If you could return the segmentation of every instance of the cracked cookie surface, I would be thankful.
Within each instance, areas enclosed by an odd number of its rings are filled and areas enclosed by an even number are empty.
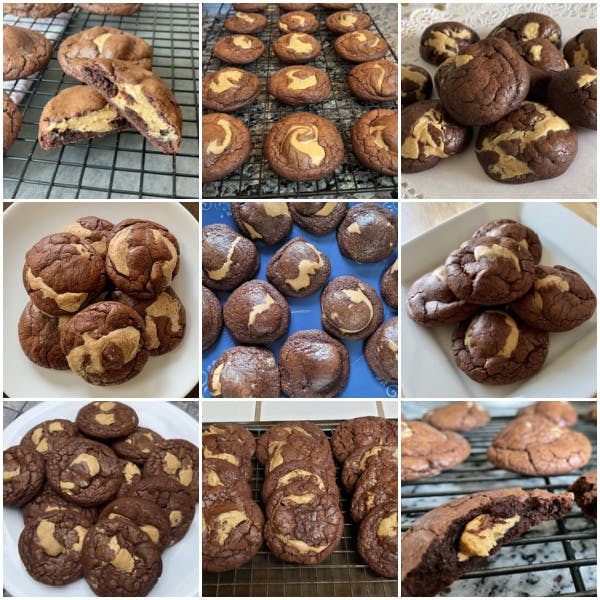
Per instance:
[[[3,29],[3,79],[11,81],[27,77],[40,70],[47,65],[52,55],[53,49],[52,43],[43,35],[37,31],[4,24]]]

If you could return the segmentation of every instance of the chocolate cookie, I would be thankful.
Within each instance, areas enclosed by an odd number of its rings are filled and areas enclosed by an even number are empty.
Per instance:
[[[398,71],[397,64],[393,62],[385,60],[376,60],[361,63],[355,66],[348,75],[347,82],[348,87],[352,93],[360,99],[370,102],[379,102],[396,101],[398,97]],[[402,76],[403,80],[402,102],[404,105],[405,91],[404,79],[405,73],[405,67],[403,66]],[[429,78],[430,89],[428,94],[431,94],[431,79]]]
[[[597,422],[597,406],[595,403],[594,405],[587,414],[586,417],[587,420],[593,422]]]
[[[388,209],[375,203],[363,203],[354,206],[349,209],[337,232],[338,245],[342,254],[358,263],[375,263],[383,260],[392,254],[397,243],[397,215]]]
[[[573,38],[566,43],[563,49],[564,56],[568,63],[572,66],[590,65],[596,69],[597,63],[597,28],[591,28],[589,29],[584,29]]]
[[[336,460],[342,465],[348,456],[358,448],[369,446],[374,444],[387,445],[398,445],[398,434],[397,423],[380,417],[368,416],[342,421],[334,431],[331,440],[331,447]]]
[[[138,464],[143,464],[145,463],[152,448],[155,443],[163,440],[162,436],[150,429],[143,427],[136,427],[132,432],[122,439],[117,440],[110,445],[113,451],[120,457]]]
[[[294,112],[275,123],[268,132],[264,144],[264,153],[273,171],[288,181],[317,181],[331,174],[336,169],[343,159],[344,149],[343,142],[337,127],[330,121],[313,113],[303,112]]]
[[[295,10],[297,11],[286,12],[280,15],[277,25],[280,31],[286,33],[294,32],[311,33],[318,30],[319,26],[319,22],[313,14],[302,10]]]
[[[430,511],[414,523],[402,538],[402,575],[401,582],[402,596],[434,596],[468,571],[485,567],[487,557],[494,554],[505,544],[515,539],[540,522],[557,519],[569,513],[573,502],[572,494],[565,492],[556,495],[544,490],[537,489],[526,491],[520,488],[510,488],[472,494],[455,499]]]
[[[78,6],[94,14],[117,16],[128,16],[136,13],[142,8],[142,3],[77,3]]]
[[[452,356],[457,366],[472,379],[480,383],[498,385],[512,383],[531,376],[541,369],[548,353],[549,338],[548,333],[533,328],[519,321],[508,313],[500,310],[486,310],[463,322],[454,330],[452,338]]]
[[[346,60],[359,63],[383,58],[388,51],[388,46],[384,39],[366,29],[360,29],[342,35],[335,40],[334,44],[334,48],[337,55]]]
[[[393,317],[381,324],[377,329],[366,341],[364,347],[364,353],[366,361],[370,368],[377,377],[385,382],[398,383],[398,317]]]
[[[268,7],[268,3],[247,3],[232,3],[232,7],[237,11],[252,12],[260,12]]]
[[[398,164],[397,160],[398,150],[398,110],[376,109],[363,114],[352,127],[351,138],[352,147],[355,155],[362,164],[375,171],[390,176],[398,176]]]
[[[455,123],[446,112],[438,100],[425,100],[413,103],[402,110],[401,133],[401,165],[403,173],[416,173],[432,168],[444,159],[464,151],[470,144],[473,129]]]
[[[202,232],[202,284],[212,289],[230,291],[254,276],[258,270],[260,263],[260,256],[254,243],[240,235],[227,225],[221,224],[214,224],[203,227]]]
[[[105,219],[94,216],[79,217],[78,219],[64,228],[62,231],[76,235],[81,239],[89,242],[99,256],[105,258],[108,248],[108,244],[113,234],[114,224]]]
[[[46,483],[41,492],[31,500],[27,504],[23,505],[23,519],[26,526],[32,524],[37,523],[49,513],[67,510],[76,512],[80,514],[88,521],[90,525],[96,522],[98,511],[95,507],[83,507],[68,501],[58,494]]]
[[[41,455],[28,445],[11,446],[3,452],[3,496],[4,506],[20,506],[28,502],[38,494],[45,481],[44,460]]]
[[[214,46],[213,52],[215,56],[226,63],[243,65],[251,63],[257,60],[263,55],[265,48],[263,42],[254,36],[244,35],[232,35],[218,39]]]
[[[472,238],[466,241],[457,249],[450,253],[445,263],[446,282],[451,291],[459,298],[471,303],[487,305],[498,305],[510,302],[524,295],[532,286],[534,279],[534,268],[533,259],[529,251],[513,239],[506,237],[488,237]]]
[[[436,73],[435,81],[442,105],[452,118],[462,125],[484,125],[494,123],[512,111],[519,107],[528,94],[530,81],[528,67],[515,49],[506,41],[496,38],[491,38],[465,47],[453,58],[447,60]]]
[[[421,36],[420,41],[419,52],[422,59],[431,64],[435,65],[439,65],[447,59],[454,56],[465,47],[480,40],[479,35],[472,29],[461,23],[452,22],[442,22],[433,24],[426,28]]]
[[[570,127],[568,122],[543,105],[532,102],[524,102],[521,106],[495,123],[480,128],[476,143],[477,157],[485,172],[490,178],[503,183],[524,183],[557,177],[567,170],[576,156],[578,146],[576,130]]]
[[[405,107],[415,102],[429,99],[432,95],[433,85],[431,77],[425,69],[417,65],[409,64],[402,64],[401,81],[401,106]]]
[[[106,267],[108,276],[116,288],[138,300],[147,300],[155,298],[169,287],[179,268],[179,245],[177,240],[167,228],[155,222],[139,219],[126,219],[116,224],[113,230],[113,236],[109,244],[106,259]]]
[[[351,505],[351,516],[356,523],[360,523],[366,516],[371,511],[376,507],[387,502],[398,502],[398,470],[396,464],[376,463],[367,468],[362,474],[357,482],[353,493]]]
[[[22,123],[22,117],[20,111],[16,105],[4,91],[3,93],[3,149],[5,153],[12,145],[18,136]]]
[[[384,464],[396,466],[398,462],[398,449],[397,445],[388,445],[374,444],[372,445],[358,448],[348,455],[343,465],[341,479],[343,485],[348,493],[352,492],[361,474],[370,466],[377,464]]]
[[[546,38],[559,48],[561,44],[561,30],[559,25],[549,16],[539,13],[530,12],[513,15],[505,20],[498,26],[492,30],[488,37],[492,38],[495,37],[505,40],[512,45],[522,41],[526,41],[538,38]]]
[[[302,65],[282,68],[268,79],[268,90],[270,94],[284,104],[294,106],[321,103],[331,95],[331,85],[328,75],[323,71],[311,66]]]
[[[517,412],[517,416],[528,415],[537,415],[545,417],[551,420],[558,425],[563,426],[572,426],[576,424],[577,420],[577,413],[573,407],[566,401],[539,401],[531,405],[522,408]]]
[[[284,296],[297,297],[305,297],[314,293],[324,285],[330,273],[331,268],[329,258],[312,244],[300,237],[295,237],[279,249],[268,263],[266,273],[267,278]]]
[[[486,425],[490,422],[490,416],[487,410],[481,405],[476,402],[453,401],[453,402],[429,410],[423,415],[422,420],[436,428],[442,430],[462,431],[480,428]]]
[[[243,235],[253,240],[259,239],[269,245],[277,244],[290,234],[292,226],[292,220],[286,203],[282,202],[231,202],[230,207],[232,216],[237,227]]]
[[[231,67],[227,67],[204,76],[202,82],[202,104],[204,108],[222,112],[231,112],[248,105],[253,102],[260,93],[262,85],[260,80],[254,73]]]
[[[567,120],[569,124],[595,130],[597,126],[597,72],[592,66],[576,66],[568,69],[554,75],[548,87],[548,105],[560,116]]]
[[[365,30],[369,28],[371,24],[371,19],[368,14],[355,11],[341,10],[329,15],[325,22],[327,29],[334,33],[341,34],[361,30]]]
[[[142,471],[138,465],[130,461],[122,459],[118,459],[121,476],[121,481],[119,489],[116,496],[119,497],[129,496],[134,485],[142,479]]]
[[[202,481],[203,489],[207,486],[220,486],[230,490],[235,490],[236,494],[251,499],[252,497],[252,492],[249,485],[240,469],[225,460],[219,459],[209,459],[203,458],[202,463]]]
[[[114,596],[118,595],[137,596],[146,596],[151,590],[162,573],[161,551],[152,540],[149,535],[128,518],[116,514],[115,518],[101,520],[89,530],[84,540],[81,560],[84,577],[94,592],[100,596]]]
[[[57,54],[59,64],[65,73],[79,79],[79,68],[81,60],[104,58],[110,60],[119,60],[148,70],[152,69],[152,49],[146,41],[130,33],[111,27],[102,26],[90,28],[70,36],[63,41]]]
[[[81,311],[68,322],[61,335],[61,346],[71,370],[88,382],[97,385],[111,385],[125,382],[139,373],[146,363],[149,355],[143,336],[145,326],[143,320],[136,311],[119,302],[103,301],[92,305]]]
[[[585,466],[591,458],[591,444],[586,436],[567,427],[562,427],[545,417],[533,414],[518,417],[509,422],[495,437],[487,453],[488,460],[498,468],[530,476],[555,475],[567,473]]]
[[[46,474],[49,483],[56,493],[70,501],[82,506],[96,506],[113,498],[117,492],[121,483],[121,476],[117,457],[111,449],[105,445],[82,437],[77,437],[53,442],[52,452],[46,456]]]
[[[596,298],[593,292],[580,275],[571,269],[558,265],[553,267],[539,265],[535,266],[535,277],[534,284],[527,294],[510,303],[511,310],[517,314],[523,322],[537,329],[550,332],[571,330],[580,325],[587,320],[594,314],[596,307]]]
[[[305,63],[310,61],[320,54],[321,50],[321,45],[317,39],[306,33],[290,33],[280,37],[272,43],[272,49],[275,55],[284,63],[299,64]]]
[[[542,253],[542,245],[537,233],[530,228],[516,221],[509,219],[497,219],[489,222],[475,231],[472,237],[475,238],[488,236],[491,237],[508,237],[513,239],[530,252],[535,265],[540,262]]]
[[[3,3],[3,10],[4,14],[10,14],[18,17],[35,19],[40,18],[46,18],[55,16],[72,8],[74,4],[32,3]]]
[[[43,457],[52,450],[52,445],[54,441],[74,437],[80,435],[76,426],[72,421],[62,419],[51,419],[43,422],[30,429],[21,440],[21,446],[29,446]]]
[[[258,13],[237,12],[232,16],[227,18],[224,23],[225,29],[233,33],[248,34],[257,33],[263,31],[267,23],[267,19],[265,16]]]
[[[42,34],[34,30],[3,24],[3,79],[9,81],[25,78],[42,69],[47,65],[52,55],[53,49],[52,43]]]
[[[18,547],[20,557],[28,572],[35,580],[45,584],[54,586],[65,585],[82,577],[82,567],[81,560],[83,543],[91,524],[84,516],[79,513],[69,510],[56,510],[47,513],[38,521],[26,525],[19,538]]]
[[[57,316],[73,314],[92,302],[103,290],[106,280],[104,262],[89,243],[72,234],[66,233],[58,233],[46,236],[29,249],[26,255],[23,270],[23,282],[26,290],[35,306],[47,314]]]
[[[206,350],[213,346],[219,337],[223,326],[222,309],[219,298],[214,293],[203,285],[202,288],[202,351]]]
[[[202,459],[216,459],[227,462],[239,470],[248,482],[252,476],[252,458],[256,449],[256,442],[253,435],[241,425],[217,423],[211,425],[202,432]]]
[[[288,205],[293,221],[301,228],[315,235],[324,235],[336,229],[339,224],[343,219],[347,211],[348,205],[344,202],[289,202]]]
[[[401,439],[401,450],[402,454],[401,467],[401,475],[402,481],[410,481],[434,476],[459,464],[468,458],[471,448],[467,440],[457,433],[450,431],[440,431],[426,423],[419,421],[408,421],[402,422]]]
[[[138,416],[134,409],[127,405],[120,402],[108,401],[98,401],[87,404],[79,410],[76,420],[76,424],[79,430],[85,435],[93,438],[104,439],[117,438],[127,436],[133,432],[137,427],[138,423]]]
[[[388,578],[397,579],[398,575],[398,505],[397,500],[376,506],[366,516],[360,526],[358,535],[357,548],[360,555],[367,564],[377,573]]]
[[[568,490],[575,495],[575,501],[585,515],[593,519],[597,519],[597,470],[591,470],[580,476],[574,483],[569,486]]]

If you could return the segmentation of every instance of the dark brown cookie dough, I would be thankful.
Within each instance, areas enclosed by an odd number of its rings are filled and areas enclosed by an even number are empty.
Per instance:
[[[71,370],[88,382],[97,385],[108,385],[122,383],[137,375],[146,364],[149,354],[145,344],[143,335],[145,327],[143,320],[136,311],[119,302],[103,301],[92,305],[81,311],[68,322],[61,335],[61,346],[66,356]]]
[[[563,49],[564,56],[568,63],[572,66],[590,65],[596,69],[597,63],[597,28],[591,28],[583,30],[573,38],[566,43]]]
[[[538,38],[546,38],[559,48],[561,44],[561,30],[559,25],[549,16],[540,13],[528,12],[514,15],[506,19],[498,26],[492,30],[488,37],[493,39],[493,37],[503,39],[512,45],[522,41],[526,41]]]
[[[218,450],[220,444],[224,443],[233,442],[239,446],[237,453],[240,457],[247,459],[249,463],[256,452],[256,441],[252,433],[241,425],[226,423],[215,423],[210,425],[202,431],[203,449],[205,445],[210,449],[213,439],[216,444],[214,448]],[[205,452],[202,458],[218,458],[212,456]],[[218,457],[222,460],[228,460],[226,457]],[[235,464],[235,461],[227,461]]]
[[[16,105],[4,91],[3,93],[3,150],[6,152],[12,145],[18,136],[22,123],[22,117],[20,111]]]
[[[459,298],[471,303],[487,305],[498,305],[510,302],[524,295],[532,286],[534,279],[534,268],[533,259],[529,251],[513,239],[506,237],[488,237],[472,238],[466,241],[457,249],[450,253],[445,263],[446,281],[451,291]]]
[[[539,237],[534,230],[518,222],[511,219],[497,219],[487,223],[474,232],[472,236],[474,238],[489,236],[490,237],[508,237],[513,239],[530,252],[535,265],[540,262],[542,254],[542,245]]]
[[[230,202],[230,208],[234,222],[243,235],[253,240],[258,239],[269,245],[277,244],[287,237],[291,231],[292,221],[287,205],[283,202]]]
[[[39,309],[48,314],[57,316],[73,314],[89,304],[103,291],[106,280],[106,273],[103,260],[89,243],[70,233],[58,233],[44,237],[27,252],[23,269],[23,284],[32,301]]]
[[[421,58],[427,62],[434,65],[439,65],[447,59],[453,57],[463,48],[471,44],[479,41],[479,35],[472,29],[461,23],[460,22],[442,22],[433,24],[426,28],[421,36],[419,50]]]
[[[231,67],[227,67],[204,76],[202,82],[202,107],[216,111],[231,112],[252,103],[260,93],[262,85],[260,80],[254,73]]]
[[[593,519],[597,519],[597,470],[591,470],[580,476],[574,483],[569,486],[568,490],[575,495],[575,501],[585,515]]]
[[[310,61],[317,57],[321,51],[321,45],[317,39],[306,33],[290,33],[280,37],[272,43],[272,50],[279,60],[285,63],[296,64],[302,64]]]
[[[350,453],[344,462],[342,470],[341,479],[343,485],[347,492],[351,493],[362,473],[370,466],[378,464],[386,464],[397,468],[398,458],[398,449],[397,445],[388,445],[375,444],[368,446],[360,447]]]
[[[381,417],[368,416],[342,421],[334,430],[331,441],[331,448],[336,459],[341,465],[348,456],[358,448],[379,444],[386,445],[398,445],[398,431],[396,422],[387,420]]]
[[[138,423],[138,416],[134,409],[127,405],[119,402],[111,401],[98,401],[87,404],[79,410],[76,420],[76,424],[79,430],[85,435],[93,438],[106,439],[117,438],[127,436],[133,432],[137,427]]]
[[[548,103],[551,109],[568,121],[571,125],[584,127],[590,129],[597,129],[597,72],[592,66],[576,66],[555,74],[548,87]]]
[[[227,225],[221,224],[206,225],[202,230],[202,284],[216,290],[231,291],[244,282],[252,278],[258,270],[260,263],[260,256],[254,243],[240,235]]]
[[[347,61],[359,63],[383,58],[388,51],[388,45],[381,37],[368,30],[356,30],[342,35],[335,40],[334,47],[336,54]]]
[[[77,3],[78,6],[94,14],[116,16],[128,16],[137,13],[142,8],[142,3]]]
[[[293,221],[301,228],[315,235],[324,235],[336,229],[339,224],[343,219],[349,206],[344,202],[289,202],[288,205]]]
[[[232,35],[218,39],[214,46],[213,52],[215,56],[226,63],[244,65],[254,62],[263,55],[265,48],[263,42],[254,36],[246,35]]]
[[[476,429],[484,426],[488,424],[490,420],[490,416],[487,410],[481,405],[476,402],[454,401],[448,404],[431,409],[422,417],[423,421],[440,430],[462,431]]]
[[[580,275],[571,269],[558,265],[553,267],[538,265],[535,268],[535,277],[534,284],[528,293],[514,301],[510,305],[511,310],[517,314],[523,322],[537,329],[553,332],[570,330],[580,325],[587,320],[594,314],[596,307],[596,296]]]
[[[235,490],[236,495],[252,499],[252,492],[249,485],[240,469],[225,460],[217,458],[213,459],[202,458],[202,484],[204,490],[204,486],[220,486],[230,490]]]
[[[465,47],[453,58],[447,60],[436,73],[435,81],[442,105],[453,119],[463,125],[484,125],[494,123],[512,111],[519,107],[528,94],[530,80],[527,64],[509,43],[497,38],[491,38]]]
[[[365,30],[369,28],[371,24],[371,19],[368,14],[356,11],[344,10],[340,10],[329,15],[325,22],[327,29],[336,34],[341,34],[358,30]]]
[[[362,164],[375,171],[390,176],[398,176],[398,110],[376,109],[363,114],[352,127],[351,136],[352,147],[355,155]]]
[[[136,427],[135,430],[122,439],[117,440],[112,443],[111,447],[116,454],[121,458],[131,461],[137,464],[144,464],[152,448],[155,443],[163,440],[162,436],[150,429],[143,427]]]
[[[397,500],[376,506],[366,516],[359,527],[357,546],[359,554],[376,573],[388,578],[397,579],[398,575],[398,505]]]
[[[82,515],[88,521],[90,525],[96,522],[98,511],[95,507],[82,507],[74,503],[68,501],[58,494],[46,483],[39,494],[23,506],[23,519],[26,526],[33,523],[38,523],[47,513],[66,510],[70,511],[74,511]]]
[[[348,73],[347,83],[348,87],[353,94],[360,99],[369,102],[379,102],[396,101],[398,97],[398,68],[396,63],[386,60],[375,60],[358,64]],[[402,103],[405,103],[405,86],[407,95],[408,89],[412,87],[412,93],[416,94],[416,88],[404,82],[405,68],[403,65],[403,82]],[[429,78],[430,87],[429,94],[431,94],[431,79]]]
[[[398,383],[398,317],[393,317],[381,324],[377,329],[366,341],[364,347],[364,354],[368,365],[375,375],[380,379],[386,382]]]
[[[11,446],[3,452],[3,496],[4,506],[20,506],[27,503],[38,494],[44,483],[45,479],[44,458],[29,445]]]
[[[331,95],[331,83],[326,73],[318,68],[305,65],[286,67],[281,69],[271,76],[268,81],[268,90],[270,94],[284,104],[294,106],[321,103]]]
[[[409,64],[402,64],[401,83],[401,106],[405,107],[415,102],[429,99],[432,95],[433,85],[431,77],[425,69],[417,65]]]
[[[23,437],[20,445],[32,447],[35,451],[44,456],[52,450],[52,444],[54,440],[65,438],[71,438],[80,435],[76,426],[72,421],[62,419],[55,419],[42,422],[29,430]]]
[[[522,408],[517,412],[517,416],[528,415],[537,415],[545,417],[549,419],[558,425],[563,426],[572,426],[576,424],[577,420],[577,413],[571,404],[565,401],[539,401],[531,405]]]
[[[225,29],[233,33],[247,34],[256,33],[263,31],[267,23],[267,19],[265,16],[258,13],[236,12],[236,14],[226,19],[224,25]]]
[[[203,285],[202,288],[202,351],[206,350],[213,346],[219,337],[223,326],[222,309],[219,298],[214,293]]]
[[[358,480],[353,493],[351,504],[351,516],[356,523],[360,523],[365,518],[367,514],[377,506],[389,502],[398,502],[398,470],[396,464],[375,463],[367,468],[362,474]]]
[[[562,427],[545,417],[533,414],[518,417],[509,422],[495,437],[487,453],[488,460],[496,467],[525,475],[535,476],[564,474],[583,467],[589,462],[591,455],[591,445],[586,436],[567,427]]]
[[[319,23],[316,17],[311,13],[300,10],[286,12],[280,15],[277,25],[280,31],[286,34],[291,32],[310,33],[317,31],[319,27]]]
[[[114,224],[105,219],[93,216],[80,217],[72,223],[66,226],[63,231],[69,233],[76,235],[81,239],[87,241],[102,258],[105,258],[108,248],[108,244],[112,236]]]
[[[289,241],[276,252],[267,265],[266,275],[268,280],[285,296],[296,297],[305,297],[314,293],[324,285],[330,273],[331,268],[329,258],[313,245],[299,236]]]
[[[570,127],[568,122],[543,105],[532,102],[524,102],[521,106],[495,123],[480,128],[476,143],[477,157],[485,172],[490,178],[503,183],[526,183],[556,177],[564,173],[572,163],[577,153],[578,146],[576,130]]]
[[[72,8],[74,4],[34,3],[3,3],[3,10],[4,14],[10,14],[18,17],[35,19],[40,18],[46,18],[55,16]]]
[[[438,164],[441,160],[462,152],[469,146],[472,135],[472,129],[458,124],[451,119],[438,100],[426,100],[415,102],[402,109],[401,130],[401,168],[403,173],[415,173],[429,169]]]
[[[10,81],[25,78],[42,69],[47,65],[52,55],[53,49],[52,43],[41,33],[37,31],[20,27],[4,24],[3,29],[3,80]]]

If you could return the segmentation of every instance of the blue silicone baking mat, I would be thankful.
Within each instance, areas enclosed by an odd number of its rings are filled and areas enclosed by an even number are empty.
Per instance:
[[[371,285],[379,294],[381,274],[397,259],[397,250],[384,261],[372,264],[359,264],[341,255],[337,244],[336,231],[331,232],[324,236],[316,236],[303,230],[294,223],[290,236],[277,245],[269,246],[259,241],[256,242],[260,255],[261,262],[259,271],[255,278],[266,281],[266,266],[277,250],[290,239],[299,235],[328,255],[331,264],[330,279],[344,275],[353,275]],[[339,397],[350,398],[395,398],[398,394],[397,384],[387,384],[377,379],[365,361],[363,353],[363,341],[350,342],[344,339],[350,358],[350,373],[348,382]],[[291,316],[288,334],[269,346],[277,358],[279,354],[279,350],[287,336],[298,331],[309,329],[322,329],[320,317],[320,291],[305,298],[286,298],[290,306]],[[207,385],[207,376],[213,364],[226,349],[236,345],[225,326],[218,342],[202,354],[202,398],[211,398]],[[202,202],[201,226],[217,223],[223,223],[238,231],[231,214],[229,203],[221,202]],[[384,321],[398,314],[384,302]],[[383,202],[379,204],[398,214],[398,202]],[[229,292],[216,292],[223,305],[229,296]],[[360,203],[350,202],[350,207]]]

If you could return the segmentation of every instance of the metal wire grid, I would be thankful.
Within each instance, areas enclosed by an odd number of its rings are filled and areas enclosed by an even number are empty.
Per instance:
[[[221,573],[202,573],[202,597],[228,596],[269,597],[327,596],[346,597],[398,597],[398,581],[378,576],[365,564],[356,550],[356,540],[358,529],[350,517],[350,497],[345,494],[340,482],[341,467],[337,466],[338,486],[342,492],[340,506],[344,516],[344,531],[339,545],[327,560],[317,565],[307,566],[283,562],[271,553],[264,544],[256,556],[238,569]],[[253,459],[254,474],[250,483],[254,498],[264,511],[260,496],[265,470]],[[257,438],[274,423],[264,422],[240,423]],[[325,421],[315,421],[329,438],[339,422]],[[203,428],[212,423],[203,422]]]
[[[252,142],[252,150],[248,163],[223,180],[203,185],[202,198],[305,198],[328,197],[355,198],[398,198],[398,178],[381,175],[363,166],[356,158],[351,148],[350,133],[353,125],[362,114],[377,108],[397,109],[397,102],[373,103],[357,100],[349,90],[346,82],[348,74],[355,65],[336,56],[333,45],[337,35],[325,29],[325,19],[331,12],[317,7],[312,11],[319,21],[319,30],[310,34],[319,40],[323,49],[315,60],[307,63],[326,72],[332,84],[332,93],[329,99],[320,104],[295,107],[286,106],[270,96],[266,90],[266,83],[269,77],[285,66],[272,52],[272,44],[281,34],[276,26],[281,11],[273,3],[263,13],[268,19],[265,31],[253,35],[262,40],[266,48],[262,57],[252,64],[238,66],[256,74],[262,82],[263,90],[255,103],[231,113],[249,126]],[[313,112],[334,122],[343,139],[345,150],[343,162],[331,176],[316,182],[287,182],[272,171],[262,151],[264,139],[272,125],[287,115],[297,111]],[[211,22],[203,16],[203,75],[228,66],[213,55],[213,48],[218,39],[231,33],[224,29],[224,20],[235,13],[230,4],[222,4],[215,18]],[[384,59],[397,61],[397,55],[391,47]],[[374,21],[370,29],[386,39]],[[368,14],[367,5],[357,5],[357,9]],[[203,115],[212,112],[205,108]]]
[[[19,106],[23,117],[23,124],[18,139],[4,155],[4,199],[84,198],[89,199],[114,198],[158,198],[197,199],[199,191],[198,178],[199,167],[198,50],[198,4],[178,4],[144,4],[140,12],[131,16],[96,15],[76,7],[66,29],[55,44],[55,52],[46,69],[31,78],[32,84]],[[174,92],[182,110],[183,120],[181,147],[176,155],[163,155],[135,130],[123,132],[92,140],[86,140],[47,151],[43,150],[37,141],[39,119],[44,105],[61,90],[81,83],[63,73],[56,57],[56,51],[66,37],[96,26],[108,26],[118,28],[142,37],[153,47],[153,70]],[[56,29],[55,19],[37,20],[38,25],[47,21],[47,30]],[[4,82],[5,92],[13,91],[14,82]]]
[[[527,583],[535,583],[547,571],[561,571],[555,578],[561,578],[565,572],[572,577],[568,587],[573,591],[560,596],[596,596],[597,534],[595,521],[585,518],[574,503],[574,511],[555,522],[542,523],[521,537],[507,544],[482,569],[465,574],[462,579],[490,579],[495,590],[500,590],[506,583],[511,595],[531,595],[524,590],[511,587],[509,579],[515,576],[527,577]],[[585,434],[590,439],[593,449],[592,460],[580,471],[576,471],[563,476],[549,476],[528,478],[496,468],[487,461],[486,454],[493,438],[510,419],[506,418],[493,418],[490,424],[484,428],[460,434],[468,439],[472,449],[468,460],[454,468],[435,477],[402,486],[401,493],[402,534],[425,513],[460,496],[482,491],[512,487],[521,487],[525,489],[544,489],[554,493],[564,491],[582,472],[595,468],[597,463],[596,427],[589,423],[580,423],[574,428]],[[532,564],[501,566],[507,560],[497,559],[510,549],[531,547]],[[535,544],[562,548],[564,558],[538,563]],[[450,592],[439,595],[457,595]],[[459,591],[458,595],[466,595],[464,591]]]

